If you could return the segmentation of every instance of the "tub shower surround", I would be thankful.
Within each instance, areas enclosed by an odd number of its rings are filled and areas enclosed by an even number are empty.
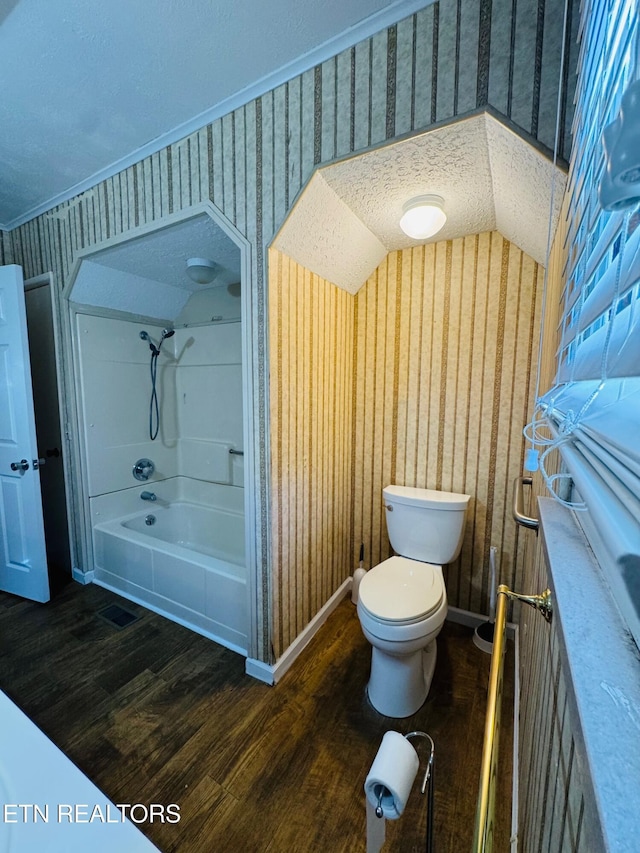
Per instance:
[[[159,357],[160,431],[155,442],[148,437],[149,368],[148,346],[140,339],[141,323],[80,313],[76,317],[81,385],[81,406],[87,469],[87,489],[91,520],[95,581],[178,621],[235,650],[247,654],[249,629],[247,573],[244,551],[244,518],[243,457],[232,453],[242,442],[242,389],[239,323],[178,329]],[[133,463],[147,457],[156,467],[148,480],[141,484],[132,476]],[[150,337],[159,337],[158,330],[146,323]]]
[[[163,348],[158,363],[158,390],[160,401],[160,431],[156,441],[149,440],[149,404],[150,390],[148,345],[140,339],[140,332],[146,330],[157,339],[161,329],[127,320],[78,313],[76,318],[81,395],[81,406],[89,497],[135,486],[131,471],[136,459],[149,458],[155,463],[154,480],[180,475],[239,486],[244,483],[242,458],[228,451],[242,447],[242,391],[240,327],[239,323],[179,329]]]

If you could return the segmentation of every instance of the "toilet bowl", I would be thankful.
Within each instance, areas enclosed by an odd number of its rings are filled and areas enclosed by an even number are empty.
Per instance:
[[[361,582],[358,603],[358,614],[364,635],[372,646],[371,676],[367,687],[369,699],[374,707],[385,716],[399,718],[409,716],[421,707],[428,694],[436,662],[436,637],[443,625],[447,611],[446,591],[440,566],[432,566],[398,556],[394,556],[370,570]]]
[[[427,699],[436,663],[436,640],[447,615],[447,598],[441,564],[454,560],[460,551],[464,529],[464,519],[469,496],[389,485],[383,491],[390,540],[396,554],[371,569],[360,582],[357,611],[363,632],[372,647],[371,670],[367,691],[370,702],[379,713],[399,719],[414,714]],[[429,555],[444,559],[438,563],[425,559]]]

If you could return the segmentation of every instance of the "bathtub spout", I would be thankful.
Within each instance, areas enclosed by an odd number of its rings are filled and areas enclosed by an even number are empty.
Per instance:
[[[157,497],[155,493],[147,491],[143,491],[140,496],[142,500],[149,501],[156,501]]]

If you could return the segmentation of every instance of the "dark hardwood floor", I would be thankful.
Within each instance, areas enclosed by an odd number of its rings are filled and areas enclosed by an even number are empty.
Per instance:
[[[139,827],[163,851],[185,853],[305,853],[309,851],[365,851],[366,844],[363,784],[385,730],[424,730],[434,738],[436,750],[434,834],[436,853],[466,853],[471,847],[484,723],[489,657],[474,647],[470,630],[447,622],[438,640],[438,662],[430,697],[414,718],[398,721],[379,716],[364,697],[370,653],[352,604],[345,599],[280,684],[271,688],[244,675],[244,658],[100,588],[69,583],[47,605],[38,605],[0,592],[0,686],[114,803],[179,804],[182,819],[176,824],[146,823]],[[506,669],[496,850],[508,850],[510,828],[513,661],[510,649]],[[417,782],[402,819],[387,823],[387,850],[408,853],[425,850],[425,803]],[[139,620],[119,631],[96,614],[114,601],[141,615]],[[416,740],[419,753],[426,749]]]

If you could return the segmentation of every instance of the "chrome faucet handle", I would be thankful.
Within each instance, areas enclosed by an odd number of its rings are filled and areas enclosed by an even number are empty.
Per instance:
[[[140,481],[146,481],[155,472],[155,465],[150,459],[144,458],[138,460],[134,465],[132,471],[134,478]]]

